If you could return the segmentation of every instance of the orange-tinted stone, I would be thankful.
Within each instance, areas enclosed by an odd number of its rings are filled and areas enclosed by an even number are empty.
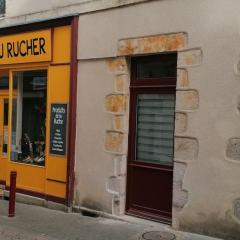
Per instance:
[[[122,94],[111,94],[106,97],[105,106],[107,112],[112,113],[124,113],[126,112],[127,104],[127,96]]]
[[[187,35],[184,33],[178,33],[174,34],[169,34],[138,38],[128,39],[124,39],[119,41],[118,50],[118,55],[120,56],[124,56],[138,54],[154,53],[166,51],[174,51],[185,48],[187,43]]]

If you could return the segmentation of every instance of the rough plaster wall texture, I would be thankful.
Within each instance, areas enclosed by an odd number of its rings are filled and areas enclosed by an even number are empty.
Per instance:
[[[112,77],[108,70],[105,60],[79,61],[78,88],[78,98],[77,121],[76,163],[76,175],[75,198],[76,204],[98,210],[111,212],[111,208],[112,200],[110,195],[106,191],[106,180],[110,173],[113,172],[113,162],[111,156],[104,152],[103,146],[105,135],[105,131],[111,123],[112,120],[110,116],[104,114],[104,98],[111,90],[113,86]]]
[[[240,84],[240,78],[234,75],[233,64],[239,59],[240,49],[239,51],[240,33],[239,18],[240,4],[238,0],[227,1],[223,0],[207,0],[199,1],[185,0],[181,1],[174,0],[170,1],[158,1],[115,10],[98,13],[90,16],[86,15],[79,18],[82,26],[79,30],[79,35],[82,39],[79,43],[79,58],[98,58],[117,55],[116,45],[119,39],[183,31],[188,33],[190,48],[200,46],[204,54],[202,64],[198,67],[188,68],[189,88],[198,90],[199,96],[199,103],[198,110],[188,114],[188,123],[187,130],[184,135],[193,136],[197,138],[199,146],[198,159],[189,164],[185,174],[183,186],[189,191],[189,200],[179,216],[180,227],[208,233],[220,232],[231,232],[239,235],[239,223],[233,217],[234,202],[240,195],[239,179],[240,165],[236,162],[229,161],[226,156],[226,150],[229,139],[240,136],[239,113],[237,108]],[[91,49],[87,46],[96,46]],[[148,16],[151,11],[151,17]]]

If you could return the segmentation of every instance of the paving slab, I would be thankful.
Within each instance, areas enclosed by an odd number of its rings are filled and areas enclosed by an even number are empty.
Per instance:
[[[67,213],[60,211],[53,210],[38,206],[29,205],[20,203],[16,203],[16,217],[12,218],[7,217],[8,202],[4,200],[0,200],[0,240],[141,240],[144,233],[152,231],[165,231],[173,233],[176,237],[176,240],[215,240],[217,239],[199,235],[173,231],[171,228],[161,224],[155,224],[151,225],[146,222],[133,222],[100,217],[95,218],[84,216],[78,213]]]

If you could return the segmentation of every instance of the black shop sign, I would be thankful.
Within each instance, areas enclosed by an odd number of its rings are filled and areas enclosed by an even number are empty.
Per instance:
[[[57,103],[52,103],[51,106],[50,127],[50,154],[59,155],[66,155],[66,143],[67,123],[67,104]]]

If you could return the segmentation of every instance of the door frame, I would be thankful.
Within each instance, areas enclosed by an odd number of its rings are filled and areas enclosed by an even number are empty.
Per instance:
[[[163,77],[155,79],[143,79],[137,78],[137,64],[145,62],[149,62],[160,61],[166,59],[170,56],[175,56],[177,65],[177,54],[178,53],[174,52],[169,54],[163,54],[148,56],[135,57],[131,59],[131,68],[130,91],[130,102],[129,127],[128,144],[127,167],[126,199],[126,205],[125,210],[126,214],[131,215],[137,216],[148,219],[165,223],[170,224],[172,223],[172,211],[169,215],[168,213],[158,217],[153,214],[146,215],[145,213],[140,210],[135,209],[131,208],[131,197],[130,190],[132,186],[131,179],[131,172],[133,167],[144,167],[150,169],[156,169],[160,170],[164,168],[164,170],[172,173],[172,185],[173,183],[173,173],[174,165],[172,162],[172,166],[168,166],[159,164],[149,163],[142,162],[138,163],[135,159],[136,137],[136,114],[137,98],[138,94],[144,93],[148,94],[155,93],[175,93],[175,102],[176,100],[176,93],[177,71],[176,67],[176,77]],[[173,199],[173,184],[172,187],[172,194],[171,198]],[[174,140],[173,142],[173,154],[174,152]],[[175,123],[173,128],[175,129]],[[174,118],[175,120],[175,113]]]

